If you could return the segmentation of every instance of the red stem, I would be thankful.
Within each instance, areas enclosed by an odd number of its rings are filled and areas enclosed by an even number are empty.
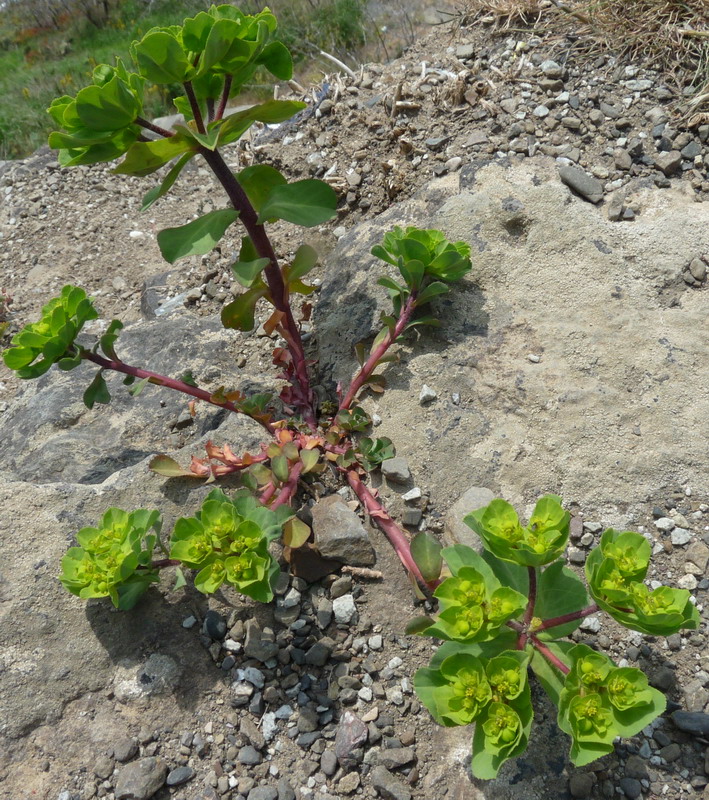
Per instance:
[[[186,81],[183,85],[190,104],[194,119],[197,129],[200,134],[205,134],[206,131],[200,108],[191,81]]]
[[[362,482],[356,470],[351,468],[346,470],[346,475],[348,482],[372,520],[384,533],[395,550],[404,567],[416,577],[423,587],[429,586],[423,577],[411,554],[409,541],[406,535],[399,527],[380,503]]]
[[[259,256],[270,260],[264,270],[272,301],[276,309],[284,314],[282,323],[288,334],[286,338],[287,345],[292,357],[295,371],[292,382],[298,396],[304,417],[314,430],[318,427],[315,414],[315,397],[310,384],[301,336],[289,302],[288,292],[274,250],[263,225],[258,222],[258,216],[242,187],[227,165],[219,152],[200,147],[201,153],[225,190],[234,208],[239,212],[241,221],[246,229]]]
[[[269,481],[259,498],[259,500],[263,505],[267,505],[271,498],[275,493],[276,488],[275,484],[271,481]]]
[[[536,602],[537,586],[537,572],[535,567],[528,566],[529,589],[528,592],[528,603],[524,615],[522,623],[522,628],[518,638],[517,649],[524,650],[529,637],[528,629],[533,617],[534,607]]]
[[[226,75],[219,106],[215,115],[215,120],[222,120],[228,101],[232,83],[233,75]]]
[[[570,668],[562,661],[544,644],[535,636],[531,634],[531,643],[550,663],[565,675],[566,675],[570,672]]]
[[[600,608],[595,604],[593,604],[581,610],[545,620],[544,620],[540,626],[535,629],[535,633],[544,630],[577,620],[581,619],[597,612]]]
[[[150,567],[152,569],[160,569],[173,566],[177,566],[181,565],[182,561],[175,559],[166,558],[164,559],[156,560],[151,562]]]
[[[287,480],[282,487],[278,495],[270,506],[271,510],[283,505],[289,503],[297,488],[299,477],[305,465],[299,460],[293,467]]]
[[[164,137],[170,137],[174,136],[174,132],[161,127],[156,125],[149,121],[141,117],[136,117],[135,123],[142,127]]]
[[[393,334],[390,330],[383,340],[371,354],[352,381],[346,395],[340,404],[340,410],[349,408],[357,393],[371,376],[379,361],[389,348],[402,333],[409,321],[416,305],[417,292],[412,292],[409,296],[401,311],[399,318],[396,323]]]
[[[261,424],[269,433],[274,434],[275,430],[270,423],[255,418],[240,409],[229,401],[220,402],[213,399],[213,395],[206,391],[190,385],[179,380],[170,378],[161,374],[135,367],[118,360],[110,360],[90,351],[82,350],[81,357],[94,363],[104,369],[108,369],[142,379],[147,378],[153,383],[173,389],[208,403],[233,412],[245,414]]]

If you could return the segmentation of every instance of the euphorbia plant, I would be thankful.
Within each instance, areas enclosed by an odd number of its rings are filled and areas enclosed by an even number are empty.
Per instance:
[[[195,571],[195,588],[209,594],[226,585],[261,602],[271,601],[280,569],[269,545],[278,537],[289,551],[307,544],[312,531],[296,514],[297,491],[304,482],[328,468],[352,488],[366,512],[387,536],[420,594],[440,601],[440,615],[417,621],[411,630],[446,640],[429,668],[417,673],[416,689],[437,720],[448,726],[475,723],[473,768],[481,777],[493,777],[503,762],[525,750],[533,716],[527,672],[530,666],[560,708],[559,725],[573,737],[572,760],[581,764],[609,751],[614,735],[632,735],[663,709],[663,702],[637,669],[620,669],[590,649],[557,641],[600,607],[630,628],[663,635],[698,623],[687,592],[663,588],[650,593],[643,583],[650,551],[635,534],[606,531],[586,570],[595,604],[588,607],[585,588],[560,560],[568,539],[569,517],[555,496],[542,498],[525,528],[505,501],[496,501],[465,519],[483,538],[484,556],[460,545],[443,550],[426,532],[409,539],[366,484],[367,474],[396,452],[390,439],[358,437],[372,422],[357,401],[363,390],[381,391],[386,381],[378,368],[397,357],[390,348],[417,326],[439,324],[431,303],[471,270],[468,244],[448,241],[441,231],[394,228],[371,252],[390,267],[378,283],[387,289],[393,306],[371,346],[355,345],[359,368],[348,386],[320,406],[314,393],[293,297],[314,291],[303,279],[318,262],[315,250],[303,243],[290,260],[279,260],[268,233],[268,224],[278,219],[308,228],[335,217],[338,197],[327,184],[313,179],[290,183],[272,166],[256,163],[233,174],[219,149],[238,140],[256,122],[281,123],[305,106],[300,102],[270,100],[230,114],[227,106],[259,68],[288,80],[293,69],[288,51],[275,37],[276,21],[268,9],[251,17],[228,5],[214,6],[177,26],[152,29],[130,47],[136,70],[131,72],[121,61],[94,69],[92,86],[54,101],[48,111],[60,129],[49,137],[63,167],[123,159],[113,172],[142,177],[170,165],[161,182],[144,194],[143,211],[171,190],[189,160],[200,156],[223,186],[229,205],[157,234],[158,246],[168,263],[210,251],[235,223],[244,226],[238,256],[230,269],[244,289],[220,314],[225,328],[252,330],[260,301],[273,307],[263,327],[283,339],[272,355],[284,384],[278,399],[266,394],[249,396],[230,384],[208,392],[188,374],[178,379],[124,362],[116,349],[122,323],[114,319],[94,342],[88,341],[81,327],[99,316],[91,298],[79,287],[67,286],[43,308],[41,319],[16,333],[3,361],[22,378],[38,378],[54,365],[71,371],[86,363],[98,368],[83,395],[87,407],[111,401],[105,373],[119,372],[134,395],[151,383],[254,420],[269,437],[257,453],[235,454],[228,444],[207,444],[206,459],[193,458],[188,470],[164,454],[152,459],[151,468],[160,474],[213,481],[237,473],[243,486],[230,498],[220,490],[211,491],[195,516],[178,519],[167,545],[160,540],[162,522],[158,511],[109,509],[96,527],[82,528],[62,562],[61,583],[81,598],[109,597],[120,610],[132,608],[165,567],[177,569],[177,585],[184,583],[182,568]],[[185,121],[168,131],[143,118],[143,97],[147,85],[181,85],[185,95],[174,100]]]
[[[494,778],[504,762],[525,751],[533,717],[527,671],[534,673],[558,709],[558,726],[572,738],[570,760],[580,767],[613,750],[614,738],[634,735],[665,710],[665,695],[648,685],[647,677],[637,668],[617,667],[610,658],[584,645],[565,640],[586,617],[602,609],[631,630],[663,635],[698,627],[700,617],[688,591],[661,586],[651,592],[643,582],[648,570],[651,550],[648,541],[638,533],[606,530],[586,561],[586,576],[593,603],[589,604],[586,587],[560,558],[568,542],[570,519],[557,496],[548,495],[539,499],[527,526],[522,526],[513,507],[500,498],[466,516],[464,522],[480,536],[484,548],[482,555],[461,544],[439,551],[449,573],[434,590],[440,606],[437,619],[416,618],[408,631],[445,640],[428,667],[416,672],[415,688],[436,721],[447,727],[474,724],[472,770],[479,778]],[[428,547],[426,567],[440,574],[434,548]]]
[[[16,333],[3,361],[22,378],[38,378],[54,365],[70,371],[87,362],[98,367],[83,396],[87,407],[111,401],[106,373],[119,372],[134,395],[151,383],[184,393],[188,398],[248,416],[263,427],[269,438],[258,453],[235,454],[228,445],[207,444],[207,458],[193,460],[188,470],[166,456],[157,456],[150,465],[159,474],[211,480],[240,472],[243,487],[231,501],[220,493],[211,493],[195,517],[178,520],[168,548],[159,540],[159,512],[123,512],[113,508],[96,529],[84,529],[63,563],[62,583],[81,597],[109,597],[119,609],[133,606],[163,568],[183,566],[197,571],[195,583],[200,592],[214,592],[223,582],[258,600],[270,601],[278,570],[267,545],[278,535],[290,549],[304,545],[312,532],[291,507],[300,483],[330,466],[353,489],[370,515],[383,529],[414,579],[426,584],[410,551],[409,540],[366,484],[366,474],[396,452],[388,438],[355,438],[371,424],[357,400],[366,388],[381,390],[385,380],[377,368],[394,358],[389,349],[413,328],[438,322],[430,312],[430,302],[471,269],[467,244],[449,242],[440,231],[396,228],[372,251],[399,272],[379,279],[392,299],[392,313],[382,315],[382,329],[369,350],[362,344],[355,349],[361,365],[348,388],[338,391],[336,402],[317,404],[293,298],[314,292],[303,280],[319,260],[313,248],[303,243],[288,261],[279,260],[268,234],[268,223],[282,220],[309,228],[335,217],[338,198],[328,184],[314,179],[291,183],[271,165],[254,164],[234,173],[226,164],[220,149],[240,139],[256,121],[278,124],[306,106],[296,101],[269,100],[229,114],[228,105],[259,69],[283,80],[291,78],[292,64],[288,50],[276,39],[276,19],[268,9],[251,16],[224,4],[185,20],[182,25],[152,29],[130,46],[135,72],[117,58],[115,65],[100,65],[93,71],[93,83],[76,94],[55,99],[48,110],[59,129],[49,137],[63,167],[122,159],[114,173],[145,177],[169,165],[163,180],[145,194],[141,209],[146,210],[172,189],[185,165],[196,156],[203,159],[222,185],[228,205],[158,233],[157,240],[163,256],[170,263],[211,250],[233,224],[243,225],[239,254],[230,269],[245,290],[221,310],[224,327],[250,331],[260,300],[273,307],[264,329],[279,334],[283,342],[272,355],[285,383],[277,400],[266,394],[247,396],[237,387],[225,385],[212,392],[199,387],[191,377],[176,378],[124,362],[117,349],[122,323],[114,319],[94,343],[86,340],[81,327],[100,315],[82,288],[67,286],[43,308],[41,319]],[[185,120],[168,131],[143,117],[143,96],[149,85],[181,85],[185,94],[174,101]],[[154,547],[162,547],[164,557],[151,557]]]

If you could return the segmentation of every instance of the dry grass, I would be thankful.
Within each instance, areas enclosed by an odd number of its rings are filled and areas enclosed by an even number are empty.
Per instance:
[[[500,31],[534,27],[536,31],[559,36],[573,32],[578,36],[576,47],[591,52],[599,49],[612,51],[624,61],[660,70],[680,86],[693,85],[697,90],[689,104],[696,109],[709,103],[709,0],[462,0],[461,11],[465,24],[474,22],[491,24]]]

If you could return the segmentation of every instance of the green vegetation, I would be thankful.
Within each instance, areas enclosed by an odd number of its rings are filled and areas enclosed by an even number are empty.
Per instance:
[[[149,3],[138,0],[28,0],[16,1],[0,12],[0,159],[24,157],[44,144],[51,127],[45,110],[58,95],[73,94],[88,83],[97,64],[113,62],[116,55],[126,62],[129,58],[127,42],[141,38],[150,28],[168,26],[178,17],[196,13],[209,7],[208,0],[157,0]],[[282,3],[277,0],[270,5],[280,14],[279,36],[292,52],[294,61],[303,63],[321,48],[345,58],[365,43],[365,0],[296,0]],[[149,87],[143,100],[144,115],[149,119],[172,112],[171,102],[180,92],[180,84]],[[245,12],[257,13],[260,3],[242,3]]]

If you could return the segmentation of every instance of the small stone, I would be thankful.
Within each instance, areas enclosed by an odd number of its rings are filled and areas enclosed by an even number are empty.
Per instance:
[[[442,137],[433,137],[425,140],[425,146],[431,150],[435,152],[441,150],[450,139],[450,136],[444,136]]]
[[[614,162],[617,169],[624,171],[630,170],[632,163],[632,159],[628,152],[622,149],[617,149],[614,154]]]
[[[569,781],[569,790],[572,796],[581,800],[590,796],[594,783],[593,775],[589,773],[579,772],[571,775]]]
[[[330,588],[330,598],[333,600],[351,591],[353,583],[351,577],[346,575],[335,580]]]
[[[316,546],[324,558],[330,558],[358,567],[370,567],[376,562],[376,556],[365,527],[359,517],[352,511],[339,494],[332,494],[318,500],[312,508],[313,522],[313,534]]]
[[[541,359],[541,358],[538,354],[530,353],[527,355],[527,359],[532,363],[540,363]]]
[[[583,550],[575,547],[569,547],[567,552],[569,560],[573,563],[580,564],[585,563],[586,555]]]
[[[255,787],[250,790],[247,796],[248,800],[278,800],[278,791],[275,787],[263,786]]]
[[[217,612],[213,610],[208,610],[205,615],[203,626],[204,633],[211,638],[215,640],[222,640],[226,637],[227,627],[226,619]]]
[[[671,532],[670,537],[671,541],[674,546],[681,546],[689,543],[692,537],[691,532],[685,528],[676,527]]]
[[[684,147],[680,151],[683,158],[692,160],[703,153],[701,145],[696,141],[692,140]]]
[[[255,619],[248,619],[245,625],[246,633],[244,645],[244,651],[248,657],[254,658],[264,663],[276,657],[279,649],[278,645],[274,642],[263,640],[263,633],[261,627]]]
[[[169,786],[177,786],[186,783],[194,777],[195,771],[191,768],[187,766],[181,766],[174,769],[167,774],[166,784]]]
[[[552,60],[545,60],[540,64],[540,68],[544,75],[549,78],[561,78],[563,73],[562,67],[556,62]]]
[[[314,643],[307,651],[305,655],[305,663],[315,666],[324,666],[329,658],[335,646],[335,642],[329,637],[323,637]],[[351,597],[350,594],[345,596]]]
[[[680,152],[676,150],[671,150],[673,151],[659,153],[654,157],[655,165],[667,178],[679,171],[681,168],[682,157]]]
[[[448,171],[452,173],[457,171],[460,167],[462,163],[462,157],[456,156],[449,159],[445,162],[445,166]]]
[[[338,239],[344,237],[347,231],[345,227],[343,226],[336,226],[338,227],[334,228],[332,232],[334,236]]]
[[[336,772],[338,765],[337,758],[333,750],[325,750],[322,754],[320,760],[320,767],[324,774],[331,777]]]
[[[415,760],[415,752],[413,748],[407,747],[389,748],[381,750],[376,756],[375,763],[384,766],[390,770],[398,769],[410,763]]]
[[[639,779],[646,779],[648,776],[646,761],[641,757],[637,755],[630,755],[626,763],[625,770],[625,774],[627,777]]]
[[[548,116],[549,112],[549,108],[544,105],[539,105],[533,109],[532,114],[536,117],[541,119]]]
[[[677,584],[679,588],[684,589],[691,591],[697,588],[698,584],[697,579],[693,574],[686,574],[678,579]]]
[[[337,791],[343,794],[350,794],[356,791],[360,784],[361,780],[359,774],[353,770],[341,778],[337,784]]]
[[[295,792],[288,780],[285,778],[281,778],[278,783],[277,788],[277,800],[296,800]]]
[[[108,779],[113,774],[114,766],[114,760],[106,755],[100,755],[96,760],[93,769],[96,776],[103,779]]]
[[[403,524],[408,527],[417,527],[421,521],[423,513],[419,508],[407,508],[403,510],[402,519]]]
[[[363,720],[350,711],[345,711],[341,718],[336,730],[335,741],[335,753],[340,764],[345,766],[353,762],[353,751],[367,741],[368,733],[367,727]]]
[[[599,633],[601,626],[601,622],[599,618],[594,615],[585,618],[581,621],[580,626],[581,629],[592,633]]]
[[[655,525],[657,529],[663,532],[668,532],[672,531],[675,527],[675,523],[673,519],[669,517],[661,517],[655,520]]]
[[[671,762],[675,761],[681,757],[681,749],[679,743],[672,743],[659,750],[658,755],[666,761]]]
[[[374,789],[386,800],[411,800],[412,796],[411,790],[397,779],[386,767],[380,765],[375,767],[371,773],[371,782]]]
[[[673,688],[676,682],[676,677],[674,672],[670,667],[662,666],[653,669],[648,672],[648,678],[650,685],[662,691],[668,691]]]
[[[128,761],[134,757],[138,751],[138,746],[132,738],[125,737],[121,737],[113,743],[113,754],[116,761],[123,763]],[[146,743],[152,740],[152,734],[151,737]]]
[[[599,203],[603,198],[603,185],[599,180],[579,169],[575,167],[567,166],[559,167],[559,175],[563,183],[564,183],[584,198],[595,204]]]
[[[262,759],[261,755],[252,745],[246,745],[239,750],[237,757],[238,762],[245,765],[253,766],[261,763]]]
[[[642,787],[640,781],[634,778],[624,777],[618,782],[622,791],[629,800],[636,800],[642,796]]]
[[[192,615],[186,617],[182,622],[182,627],[186,629],[190,629],[197,623],[197,619]]]
[[[678,729],[685,732],[696,736],[705,737],[709,736],[709,714],[703,712],[675,711],[671,716],[674,723]]]
[[[401,484],[407,483],[411,479],[411,475],[407,460],[402,457],[398,456],[393,458],[383,461],[381,467],[382,474],[389,480]]]
[[[458,59],[465,60],[473,58],[475,54],[475,49],[473,44],[461,44],[456,47],[456,56]]]
[[[149,757],[140,759],[127,765],[120,770],[115,786],[115,794],[116,800],[149,800],[165,783],[168,773],[168,765],[159,757]]]
[[[356,614],[356,606],[352,594],[347,594],[333,600],[333,612],[337,623],[342,624],[348,624],[352,621]]]
[[[704,575],[709,564],[709,548],[703,541],[696,541],[689,546],[685,553],[686,563],[685,568],[690,567],[694,568],[685,570],[695,575]]]
[[[693,278],[702,283],[707,277],[707,265],[702,259],[696,258],[690,261],[689,270]]]
[[[419,405],[425,405],[431,402],[437,398],[437,393],[432,389],[428,385],[424,384],[420,392],[419,397]]]
[[[616,119],[620,118],[622,114],[622,110],[615,106],[611,104],[601,101],[598,107],[605,117],[612,119]]]
[[[138,230],[134,230],[129,232],[129,238],[134,239],[138,239],[144,237],[144,232]]]
[[[414,487],[414,488],[405,493],[401,495],[401,499],[406,502],[412,502],[418,500],[422,497],[422,493],[420,487]]]

